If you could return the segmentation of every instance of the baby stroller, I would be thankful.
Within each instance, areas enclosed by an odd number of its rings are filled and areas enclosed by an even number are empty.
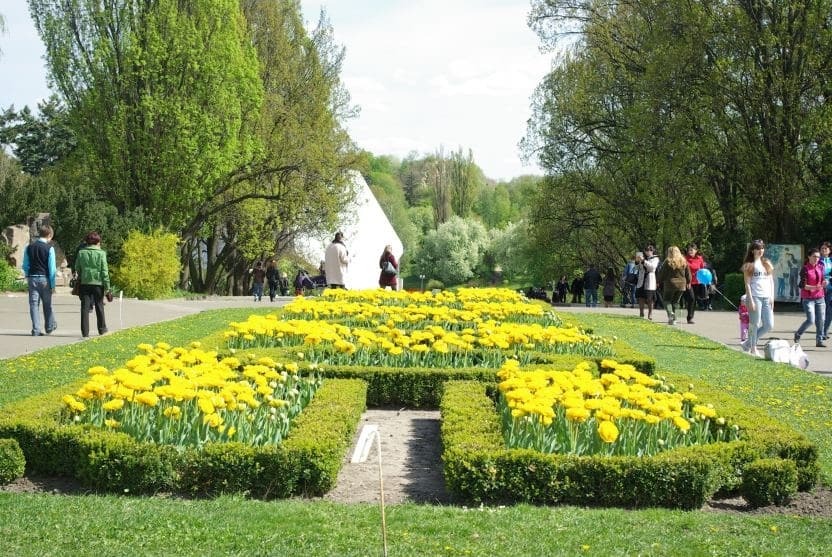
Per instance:
[[[316,289],[316,284],[309,275],[308,272],[303,269],[299,269],[294,280],[295,295],[303,295]]]

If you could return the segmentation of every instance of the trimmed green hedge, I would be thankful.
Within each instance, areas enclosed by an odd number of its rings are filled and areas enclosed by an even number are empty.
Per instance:
[[[16,439],[26,457],[27,470],[35,473],[76,477],[88,488],[99,491],[140,493],[173,492],[195,495],[213,495],[223,493],[244,493],[254,497],[273,498],[297,495],[322,495],[333,487],[343,459],[365,406],[367,387],[362,380],[330,379],[325,381],[310,403],[294,421],[288,436],[280,446],[251,447],[237,443],[208,444],[200,449],[177,450],[173,447],[138,442],[124,434],[98,430],[87,426],[60,425],[57,420],[61,407],[60,397],[53,392],[4,407],[0,422],[0,436]]]
[[[426,367],[389,368],[339,365],[327,365],[317,370],[325,377],[362,379],[368,383],[367,406],[403,406],[411,408],[439,408],[444,382],[454,380],[473,380],[495,383],[497,369],[479,367],[438,369]],[[597,370],[603,358],[594,359],[579,355],[549,355],[545,359],[545,363],[531,364],[524,367],[545,369],[572,370],[580,363],[587,362]],[[630,363],[642,372],[653,374],[655,370],[655,360],[630,349],[623,343],[616,343],[621,345],[622,357],[613,359],[621,363]],[[257,356],[268,356],[278,361],[293,360],[298,351],[297,347],[283,347],[279,348],[257,348]]]
[[[476,382],[454,381],[446,384],[441,406],[445,477],[449,491],[460,499],[475,503],[528,502],[542,504],[560,503],[630,507],[661,507],[697,509],[718,490],[736,490],[743,480],[743,469],[760,457],[792,455],[797,475],[803,467],[804,478],[808,479],[816,469],[816,454],[801,436],[776,424],[761,414],[736,417],[730,410],[726,411],[748,434],[746,440],[673,450],[651,457],[583,457],[546,454],[530,450],[506,449],[493,399],[488,396],[486,385]],[[763,443],[763,435],[771,437]]]
[[[25,457],[17,441],[13,439],[0,438],[0,485],[5,485],[23,476],[25,468]]]

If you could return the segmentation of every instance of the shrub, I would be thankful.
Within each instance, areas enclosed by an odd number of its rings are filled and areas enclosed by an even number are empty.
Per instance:
[[[177,251],[179,241],[176,235],[157,230],[149,234],[145,234],[138,231],[132,231],[122,246],[123,257],[119,266],[113,270],[113,282],[121,286],[127,294],[142,299],[157,299],[170,294],[179,279],[180,271],[180,264]]]
[[[797,467],[793,461],[779,458],[762,458],[754,461],[747,465],[743,472],[743,476],[740,491],[744,498],[754,507],[766,506],[771,504],[780,505],[787,503],[791,496],[798,492],[798,480]]]
[[[7,263],[4,259],[0,259],[0,291],[9,291],[14,290],[16,285],[18,282],[17,277],[18,275],[17,270]]]
[[[9,483],[14,480],[23,476],[25,469],[25,457],[19,445],[15,439],[0,439],[0,485],[4,485]]]
[[[745,290],[743,273],[731,273],[725,275],[724,279],[719,286],[722,293],[729,301],[735,305],[739,305],[739,301]]]

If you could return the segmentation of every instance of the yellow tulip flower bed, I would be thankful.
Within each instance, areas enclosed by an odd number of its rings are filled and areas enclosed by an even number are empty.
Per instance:
[[[547,453],[582,455],[606,455],[649,456],[679,447],[734,440],[739,437],[738,428],[729,426],[724,417],[719,417],[711,404],[697,404],[697,396],[690,391],[683,393],[675,392],[665,381],[639,372],[632,366],[607,359],[602,361],[600,377],[593,375],[587,362],[580,363],[572,371],[521,370],[519,361],[510,358],[497,373],[500,380],[498,406],[507,447],[528,448]]]
[[[317,299],[298,297],[283,308],[283,315],[291,318],[313,320],[323,319],[337,321],[348,326],[368,326],[379,323],[391,322],[397,326],[408,328],[418,328],[433,324],[440,324],[448,330],[458,330],[491,320],[561,326],[562,322],[553,312],[544,310],[541,305],[524,302],[462,301],[460,308],[412,302],[406,305],[389,305],[378,300],[366,301],[357,301]]]
[[[658,397],[659,393],[672,394],[650,378],[634,375],[632,370],[608,361],[599,377],[588,377],[580,364],[570,372],[551,372],[547,375],[517,370],[512,363],[503,370],[503,388],[514,392],[515,409],[500,401],[504,396],[485,383],[472,381],[446,381],[441,402],[444,476],[450,493],[471,504],[525,502],[540,504],[561,504],[698,509],[718,491],[748,493],[748,489],[794,489],[794,477],[800,490],[809,490],[817,482],[817,450],[806,438],[770,418],[762,409],[749,407],[726,394],[703,386],[709,399],[725,410],[739,428],[722,426],[723,434],[712,433],[712,440],[721,435],[723,441],[670,447],[668,443],[653,455],[640,448],[626,454],[611,447],[635,443],[636,438],[658,449],[658,439],[698,436],[696,429],[708,420],[711,432],[719,431],[719,418],[710,407],[687,396],[690,409],[685,411],[685,394],[681,394],[682,417],[690,426],[685,434],[672,417],[678,399]],[[549,413],[548,401],[534,406],[529,395],[516,392],[524,388],[537,393],[553,386],[572,393],[570,407]],[[551,446],[528,448],[508,447],[507,436],[538,438]],[[627,402],[614,402],[608,391],[623,391],[633,392]],[[579,447],[583,454],[545,452],[559,443],[564,449]],[[640,409],[656,423],[630,417],[631,411]],[[564,430],[556,435],[544,431],[546,427]],[[772,470],[783,470],[784,477],[773,475]],[[515,417],[510,414],[520,406],[525,406]],[[633,408],[640,399],[644,407]],[[561,436],[557,443],[549,438]],[[593,446],[600,450],[590,455]]]
[[[64,395],[65,420],[71,423],[90,424],[97,427],[123,432],[140,441],[184,447],[214,442],[236,441],[255,446],[280,443],[287,435],[291,421],[310,401],[321,384],[321,377],[313,372],[302,378],[297,362],[279,363],[268,357],[243,359],[232,357],[219,358],[216,352],[203,350],[198,342],[188,348],[174,348],[164,343],[139,345],[141,353],[113,371],[98,365],[89,369],[90,379],[72,395]]]
[[[456,308],[462,308],[463,304],[481,302],[503,304],[526,303],[525,297],[516,291],[503,288],[471,288],[463,287],[454,291],[444,290],[435,293],[431,292],[415,292],[379,290],[354,290],[332,289],[323,292],[323,300],[346,302],[365,302],[378,305],[395,305],[406,306],[413,304],[420,306],[440,306]]]
[[[470,366],[499,367],[507,351],[514,351],[523,364],[531,361],[532,351],[550,354],[579,354],[590,357],[604,357],[612,354],[612,343],[607,339],[587,334],[575,327],[559,327],[489,321],[458,332],[436,325],[410,330],[394,327],[393,323],[381,324],[372,329],[368,329],[315,320],[280,320],[274,315],[259,316],[254,314],[246,322],[230,324],[231,329],[225,333],[228,347],[234,349],[303,346],[309,360],[337,365],[345,364],[404,367],[422,366],[429,367],[463,367]]]

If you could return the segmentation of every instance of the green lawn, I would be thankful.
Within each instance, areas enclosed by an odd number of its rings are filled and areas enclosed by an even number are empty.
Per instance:
[[[0,555],[380,555],[379,508],[366,505],[340,505],[318,501],[250,501],[239,498],[200,500],[99,496],[71,496],[0,494]],[[696,511],[550,508],[521,505],[503,508],[475,508],[404,505],[387,508],[389,555],[827,555],[832,554],[832,521],[788,516],[753,517]],[[657,358],[660,369],[684,373],[732,392],[736,396],[765,408],[814,440],[820,448],[820,461],[827,484],[832,476],[832,440],[828,434],[832,411],[829,380],[781,365],[774,374],[773,364],[749,358],[707,340],[636,319],[596,315],[585,316],[586,322],[601,333],[614,334]],[[161,324],[129,330],[71,346],[55,348],[24,357],[0,361],[0,405],[78,380],[92,364],[115,365],[134,355],[137,343],[160,341],[181,344],[208,336],[231,320],[245,319],[251,309],[208,312]]]

